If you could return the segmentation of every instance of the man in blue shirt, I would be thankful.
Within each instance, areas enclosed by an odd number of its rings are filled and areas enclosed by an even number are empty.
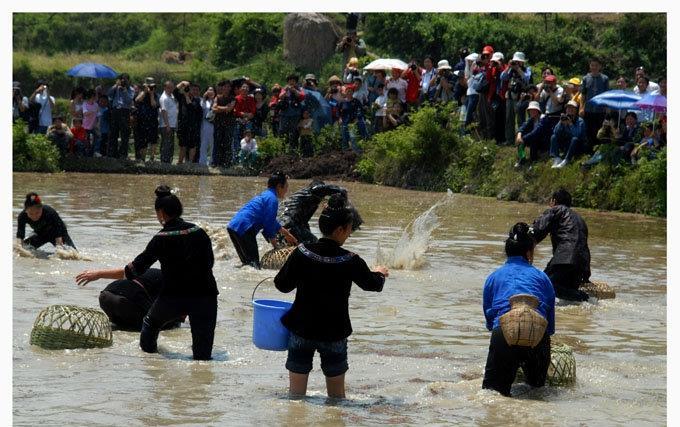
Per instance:
[[[597,132],[605,116],[605,107],[593,105],[588,102],[594,97],[609,90],[609,80],[607,75],[601,73],[602,65],[601,61],[596,58],[592,58],[589,62],[589,73],[582,78],[581,91],[581,100],[579,116],[585,119],[589,149],[597,144]]]
[[[290,244],[297,245],[298,241],[288,230],[282,227],[276,218],[278,209],[278,200],[284,197],[288,189],[287,177],[281,172],[276,172],[268,179],[268,189],[256,196],[248,202],[236,213],[227,226],[228,233],[243,265],[250,265],[260,270],[260,261],[256,238],[257,234],[261,229],[264,237],[276,247],[276,235],[279,231]]]
[[[553,160],[552,168],[561,168],[567,165],[574,155],[585,150],[586,146],[586,129],[584,120],[577,115],[579,104],[572,100],[567,103],[566,110],[566,114],[561,114],[559,123],[555,126],[550,142],[550,155]],[[560,148],[564,149],[566,146],[566,151],[563,160],[560,156]]]
[[[518,223],[513,226],[505,243],[505,250],[507,257],[507,263],[489,275],[485,283],[483,293],[483,307],[487,329],[492,332],[482,388],[495,390],[506,396],[510,396],[510,388],[516,376],[517,370],[521,365],[528,384],[534,387],[542,387],[545,383],[550,362],[550,336],[555,332],[555,295],[551,282],[546,274],[532,266],[535,243],[532,231],[526,223]],[[511,310],[510,297],[519,294],[529,294],[538,299],[537,311],[547,322],[547,327],[541,340],[535,347],[510,345],[506,342],[500,323],[500,317]]]

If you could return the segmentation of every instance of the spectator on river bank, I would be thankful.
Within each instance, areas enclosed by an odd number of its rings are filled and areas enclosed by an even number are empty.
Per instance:
[[[160,100],[156,90],[156,84],[154,78],[147,77],[141,91],[135,99],[136,112],[136,120],[135,159],[145,161],[147,148],[150,147],[150,161],[154,161],[158,138],[159,122],[158,120]]]
[[[38,116],[37,125],[35,128],[35,133],[41,134],[45,134],[48,128],[52,123],[52,111],[55,106],[55,98],[49,94],[49,90],[47,82],[43,80],[39,80],[36,85],[36,88],[28,100],[40,107],[35,109],[39,111]]]
[[[119,76],[114,85],[109,90],[107,94],[109,98],[111,111],[111,119],[109,137],[109,157],[126,159],[128,155],[128,146],[131,129],[130,128],[130,115],[134,100],[134,89],[130,86],[128,74],[124,73]],[[118,139],[120,135],[120,147],[118,144]]]
[[[161,136],[160,159],[162,163],[171,163],[173,158],[174,150],[174,135],[177,127],[178,109],[178,101],[175,96],[174,92],[176,88],[171,80],[167,80],[164,85],[164,91],[159,100],[160,115],[159,116],[159,127]]]

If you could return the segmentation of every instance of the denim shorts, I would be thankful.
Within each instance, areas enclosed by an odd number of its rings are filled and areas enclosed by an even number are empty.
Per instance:
[[[285,367],[292,372],[302,374],[308,374],[312,369],[314,352],[318,350],[321,360],[321,369],[326,377],[333,377],[344,374],[348,370],[347,349],[347,339],[330,342],[306,339],[291,333],[288,344],[288,355]]]

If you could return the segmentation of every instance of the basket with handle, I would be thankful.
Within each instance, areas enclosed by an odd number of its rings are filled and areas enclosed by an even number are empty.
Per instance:
[[[277,270],[281,268],[286,261],[289,256],[296,248],[296,246],[287,246],[282,248],[275,248],[268,251],[262,256],[260,265],[264,269],[273,269]]]
[[[110,321],[104,312],[95,309],[71,305],[53,305],[41,310],[35,321],[31,332],[30,343],[46,349],[98,348],[111,346],[113,341],[112,331]]]
[[[597,281],[599,282],[587,282],[582,284],[579,289],[587,293],[590,297],[594,297],[600,299],[613,299],[616,295],[614,289],[606,283]]]

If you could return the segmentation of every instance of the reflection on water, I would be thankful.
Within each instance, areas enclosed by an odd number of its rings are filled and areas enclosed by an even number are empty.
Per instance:
[[[577,383],[574,387],[531,390],[519,384],[512,389],[520,398],[510,399],[480,389],[489,338],[481,308],[482,283],[487,275],[505,261],[502,244],[508,228],[518,220],[531,221],[546,207],[459,195],[435,209],[437,228],[431,228],[421,269],[393,270],[382,293],[367,293],[355,288],[349,301],[354,332],[350,339],[346,402],[328,402],[317,358],[310,378],[308,398],[300,401],[287,400],[286,352],[261,352],[251,344],[252,320],[251,294],[255,285],[273,272],[239,268],[223,228],[240,206],[266,186],[263,178],[62,174],[52,175],[14,174],[14,219],[28,191],[35,191],[60,212],[81,252],[93,261],[13,257],[13,412],[16,425],[228,425],[241,424],[329,426],[391,424],[489,425],[526,424],[592,425],[611,424],[660,425],[666,421],[666,221],[642,216],[579,210],[589,224],[593,279],[607,282],[616,289],[617,298],[590,304],[561,306],[556,309],[557,340],[573,347],[577,362]],[[143,354],[138,347],[138,334],[115,330],[112,348],[62,351],[45,351],[27,344],[35,315],[47,305],[68,303],[96,307],[99,292],[108,282],[100,281],[79,289],[73,276],[85,268],[122,267],[141,251],[159,228],[153,208],[153,188],[162,182],[177,188],[185,207],[184,219],[203,224],[211,233],[216,254],[215,275],[220,293],[213,362],[192,362],[190,327],[160,332],[158,355]],[[378,240],[384,249],[396,247],[405,227],[443,198],[442,193],[428,193],[341,182],[366,223],[347,241],[347,248],[360,254],[374,265]],[[537,248],[535,265],[543,268],[551,256],[548,240]],[[276,291],[268,281],[258,289],[258,296],[289,299]],[[305,181],[292,181],[290,192],[309,184]],[[269,248],[259,236],[260,254]],[[312,221],[312,231],[319,235],[316,216]]]

